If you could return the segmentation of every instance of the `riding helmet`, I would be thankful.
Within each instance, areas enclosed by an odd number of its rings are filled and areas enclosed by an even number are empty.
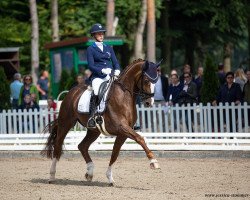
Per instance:
[[[97,23],[98,24],[95,24],[91,27],[90,32],[91,35],[95,33],[102,32],[106,32],[106,30],[101,24]]]

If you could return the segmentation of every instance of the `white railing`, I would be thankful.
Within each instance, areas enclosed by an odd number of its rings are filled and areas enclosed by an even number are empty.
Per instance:
[[[210,103],[205,106],[201,104],[189,106],[178,106],[178,105],[169,107],[165,106],[154,106],[150,108],[146,108],[143,106],[137,107],[137,111],[138,119],[137,124],[142,126],[142,132],[173,132],[171,133],[180,132],[195,132],[206,133],[219,132],[223,133],[228,132],[242,132],[249,133],[249,125],[250,106],[245,103],[241,105],[230,105],[227,103],[224,105],[220,104],[217,106],[212,106]]]
[[[249,122],[248,117],[250,106],[246,104],[242,105],[221,105],[214,107],[209,104],[205,106],[200,105],[167,107],[155,106],[151,108],[137,107],[138,119],[137,124],[141,126],[140,134],[144,137],[147,144],[153,150],[250,150],[250,143]],[[0,112],[0,150],[41,150],[46,140],[48,134],[42,135],[41,133],[46,125],[57,117],[58,112],[52,110],[43,109],[32,111],[11,110]],[[66,137],[65,144],[66,149],[71,150],[77,150],[77,146],[84,137],[86,129],[79,124],[77,124]],[[113,146],[114,137],[100,136],[97,140],[91,147],[92,150],[111,150]],[[141,150],[140,146],[128,139],[122,148],[126,150]]]

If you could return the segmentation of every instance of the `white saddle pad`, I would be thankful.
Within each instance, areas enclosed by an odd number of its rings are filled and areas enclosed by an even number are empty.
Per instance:
[[[88,89],[84,91],[84,92],[80,98],[78,104],[78,112],[83,113],[89,113],[90,97],[91,99],[92,88],[88,88]],[[100,113],[104,111],[106,105],[106,101],[107,95],[109,91],[109,88],[104,95],[104,96],[99,105],[97,108],[97,112],[101,112]]]

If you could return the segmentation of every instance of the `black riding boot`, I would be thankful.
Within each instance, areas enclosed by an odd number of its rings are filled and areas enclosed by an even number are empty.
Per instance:
[[[90,117],[87,123],[87,128],[94,128],[96,127],[96,123],[94,117],[94,116],[96,109],[98,96],[97,95],[93,95],[90,100]]]

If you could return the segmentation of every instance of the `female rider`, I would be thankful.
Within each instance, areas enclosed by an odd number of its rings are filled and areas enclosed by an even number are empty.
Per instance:
[[[95,39],[95,41],[92,45],[87,48],[87,56],[88,66],[92,73],[91,77],[90,78],[92,82],[92,86],[94,91],[94,95],[92,95],[90,102],[90,117],[88,121],[87,126],[89,128],[94,128],[96,127],[96,123],[94,117],[95,112],[97,105],[97,97],[100,85],[105,81],[109,80],[112,70],[114,70],[114,74],[115,76],[119,76],[120,72],[120,66],[118,62],[112,47],[103,43],[104,37],[104,35],[106,31],[104,27],[100,24],[96,23],[98,24],[95,24],[91,27],[90,32],[91,36]]]

